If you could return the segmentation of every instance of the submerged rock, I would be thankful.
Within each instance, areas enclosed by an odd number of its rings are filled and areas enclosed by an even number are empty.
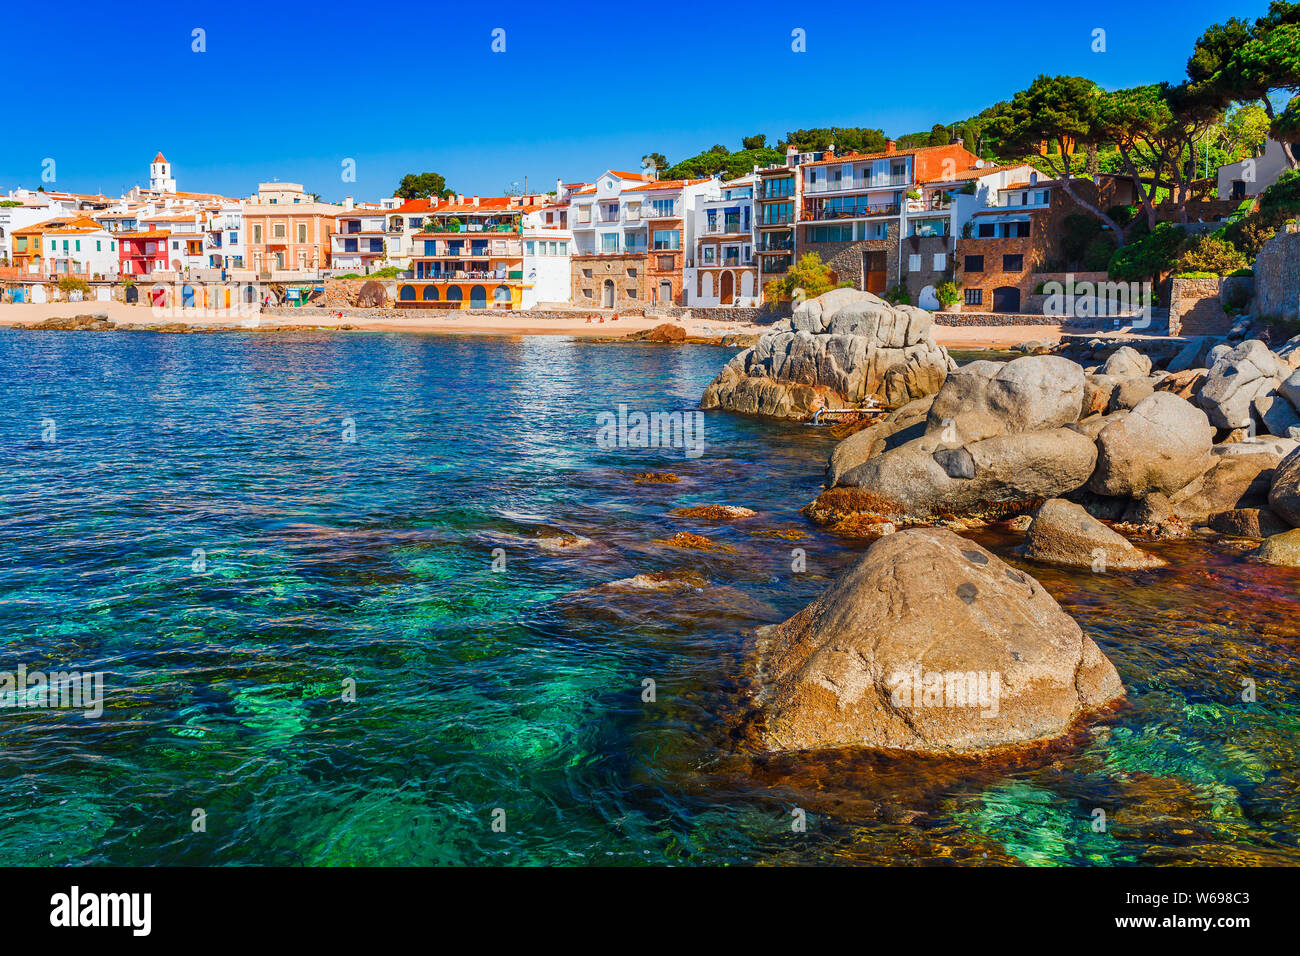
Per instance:
[[[1123,687],[1113,665],[1033,577],[1010,567],[983,547],[946,530],[907,530],[881,538],[822,595],[788,621],[762,631],[759,647],[763,740],[770,750],[800,750],[856,746],[938,753],[971,753],[1058,737],[1083,715],[1123,696]]]
[[[1080,505],[1061,499],[1052,499],[1042,505],[1029,525],[1025,555],[1036,561],[1097,571],[1145,569],[1164,566],[1165,561],[1132,545],[1123,537],[1092,516]]]
[[[1226,535],[1237,537],[1268,538],[1290,530],[1290,526],[1268,508],[1240,508],[1220,512],[1210,515],[1208,523],[1212,529]]]
[[[1300,567],[1300,528],[1295,528],[1288,531],[1268,537],[1261,545],[1256,553],[1259,560],[1269,564],[1292,567]]]
[[[755,510],[740,506],[712,504],[710,505],[691,506],[674,509],[671,513],[676,516],[709,520],[724,520],[751,517],[756,514]]]

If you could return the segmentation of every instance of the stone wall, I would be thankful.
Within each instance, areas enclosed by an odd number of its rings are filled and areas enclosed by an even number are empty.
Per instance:
[[[613,283],[614,296],[613,304],[616,309],[644,308],[649,304],[648,285],[649,258],[644,254],[573,256],[571,260],[571,284],[573,302],[577,308],[600,308],[603,301],[604,284],[607,280]]]
[[[678,306],[647,309],[640,307],[621,310],[588,309],[542,310],[461,309],[457,310],[427,309],[332,307],[303,307],[273,306],[263,310],[262,314],[310,319],[314,315],[343,311],[346,318],[356,318],[428,320],[432,318],[463,317],[522,317],[529,320],[548,321],[572,321],[576,319],[604,317],[607,321],[618,315],[626,317],[643,315],[668,320],[707,320],[742,323],[767,323],[779,317],[757,308],[707,308]]]
[[[1254,265],[1255,297],[1253,311],[1257,317],[1293,319],[1300,318],[1300,232],[1281,231],[1263,246]]]
[[[1251,283],[1250,278],[1241,277],[1221,278],[1217,277],[1197,278],[1174,276],[1170,280],[1169,299],[1170,304],[1169,335],[1176,336],[1224,335],[1230,330],[1233,320],[1223,308],[1223,293],[1236,285],[1247,285]]]

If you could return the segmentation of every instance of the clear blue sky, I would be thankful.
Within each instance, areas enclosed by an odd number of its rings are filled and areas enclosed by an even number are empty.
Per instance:
[[[657,150],[674,162],[717,143],[739,150],[741,136],[764,131],[772,142],[791,129],[834,125],[878,127],[895,136],[966,117],[1017,91],[1042,72],[1086,75],[1108,88],[1182,77],[1194,39],[1211,23],[1263,13],[1267,1],[1156,0],[1140,5],[1110,0],[1066,7],[1039,2],[808,5],[764,0],[734,4],[498,2],[447,5],[371,2],[150,4],[133,8],[76,0],[56,6],[12,3],[6,13],[7,106],[0,130],[0,189],[39,186],[43,159],[55,159],[58,189],[114,193],[147,180],[149,160],[161,149],[173,164],[179,189],[244,196],[269,179],[299,182],[327,199],[384,197],[407,171],[441,171],[453,189],[492,195],[527,177],[530,190],[593,177],[604,168],[638,169],[642,154]],[[807,52],[791,52],[791,31],[805,29]],[[491,52],[493,28],[505,29],[505,53]],[[192,52],[194,28],[206,30],[206,53]],[[1090,50],[1097,27],[1106,30],[1106,53]],[[342,181],[341,163],[356,160],[356,182]]]

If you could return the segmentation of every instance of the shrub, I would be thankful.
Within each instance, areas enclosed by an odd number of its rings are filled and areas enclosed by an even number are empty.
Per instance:
[[[961,301],[961,294],[957,283],[951,280],[946,280],[939,283],[936,289],[936,296],[941,306],[949,306],[957,304]]]
[[[1102,233],[1094,237],[1089,243],[1083,253],[1080,262],[1083,271],[1091,272],[1106,271],[1110,261],[1116,249],[1116,241],[1109,233]]]
[[[1254,261],[1265,243],[1276,235],[1277,224],[1267,222],[1261,213],[1250,213],[1250,214],[1226,226],[1222,231],[1222,237],[1243,254],[1248,261]]]
[[[1199,272],[1219,276],[1228,274],[1247,265],[1246,257],[1227,240],[1213,235],[1202,235],[1188,239],[1184,242],[1175,266],[1177,273]]]
[[[76,292],[87,293],[90,289],[89,283],[83,278],[73,275],[68,275],[60,278],[57,284],[59,289],[65,294]]]
[[[905,278],[888,289],[882,298],[886,301],[894,305],[907,305],[911,304],[911,298]]]
[[[838,287],[842,287],[848,283],[835,283],[832,279],[832,271],[817,253],[805,253],[791,268],[784,278],[770,280],[765,290],[768,297],[774,300],[786,301],[792,299],[795,290],[801,290],[805,300],[814,298]]]
[[[1141,281],[1154,278],[1171,271],[1186,237],[1186,229],[1169,223],[1158,223],[1155,229],[1117,249],[1109,261],[1108,272],[1111,279],[1121,281]],[[1144,224],[1143,219],[1133,227],[1136,234]]]

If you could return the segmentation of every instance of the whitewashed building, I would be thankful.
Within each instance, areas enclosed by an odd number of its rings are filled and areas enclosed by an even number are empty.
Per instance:
[[[757,307],[759,300],[758,273],[755,255],[755,231],[754,198],[758,175],[750,174],[735,180],[720,182],[717,194],[699,194],[688,214],[693,245],[684,270],[683,285],[687,305],[699,307]]]

